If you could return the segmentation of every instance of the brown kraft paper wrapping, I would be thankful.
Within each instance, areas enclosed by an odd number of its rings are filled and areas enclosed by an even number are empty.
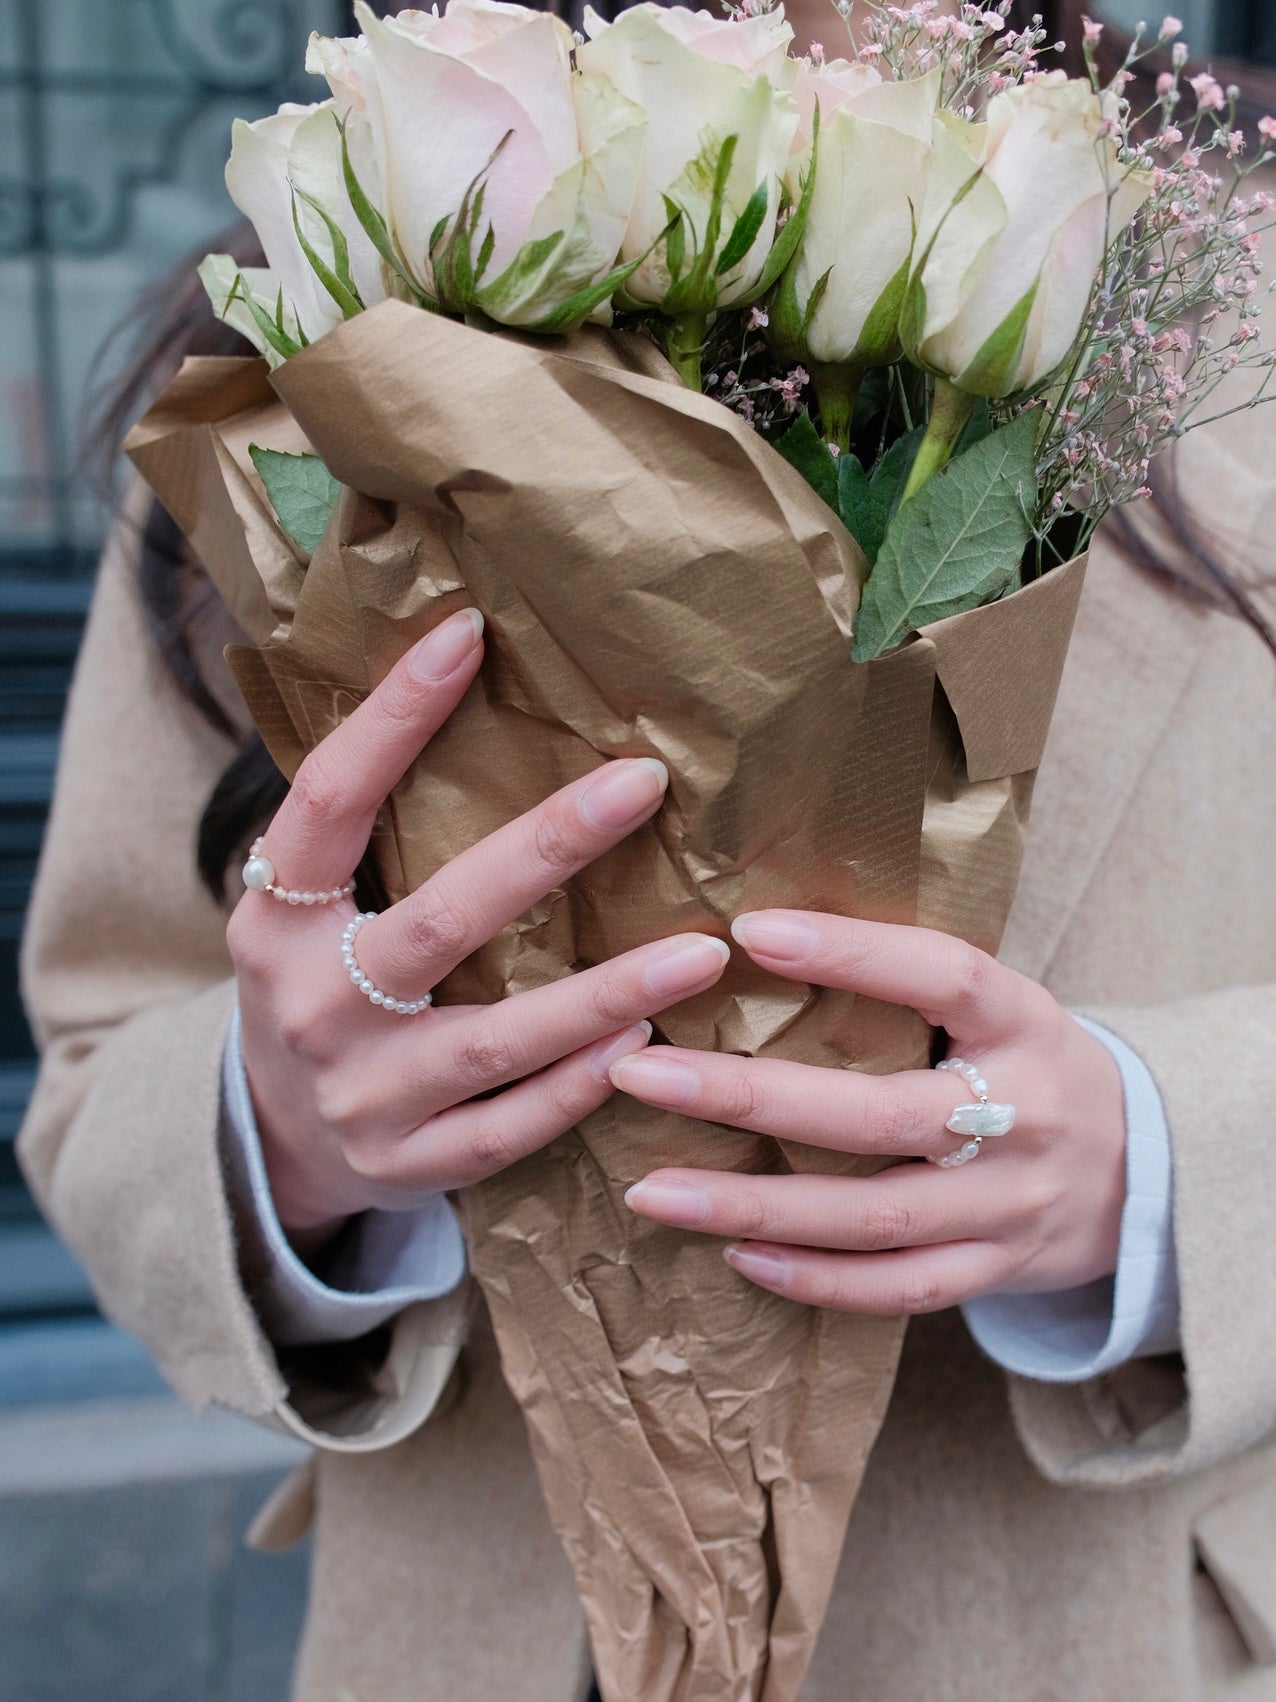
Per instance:
[[[191,360],[129,440],[135,463],[184,529],[251,642],[229,656],[264,741],[287,775],[423,633],[464,602],[488,619],[488,653],[477,684],[383,809],[372,848],[389,896],[400,898],[463,848],[607,757],[658,754],[672,775],[660,816],[508,929],[442,984],[440,1001],[491,1002],[681,930],[727,933],[739,912],[777,904],[943,928],[995,951],[1016,885],[1031,794],[1075,612],[1084,562],[1073,562],[1001,603],[940,622],[879,662],[853,666],[847,649],[863,561],[854,542],[800,476],[730,411],[685,389],[642,338],[590,329],[559,343],[487,335],[391,301],[333,331],[268,378],[260,361]],[[657,1165],[831,1170],[833,1155],[651,1109],[618,1094],[569,1136],[458,1197],[472,1267],[492,1313],[506,1376],[524,1411],[548,1508],[575,1570],[606,1702],[793,1702],[819,1632],[857,1485],[888,1401],[905,1323],[799,1307],[752,1286],[725,1266],[718,1241],[644,1222],[622,1205],[625,1188]],[[932,1035],[917,1013],[769,977],[737,952],[717,988],[660,1016],[656,1040],[881,1073],[926,1064]],[[324,540],[308,560],[279,528],[247,456],[247,444],[317,451],[347,490]]]

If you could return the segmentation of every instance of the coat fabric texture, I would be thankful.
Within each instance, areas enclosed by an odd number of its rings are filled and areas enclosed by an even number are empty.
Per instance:
[[[955,1310],[911,1321],[899,1379],[852,1518],[838,1585],[802,1702],[1276,1702],[1276,662],[1242,621],[1163,588],[1099,538],[1037,795],[1027,862],[1002,956],[1123,1037],[1146,1060],[1163,1094],[1172,1138],[1184,1350],[1071,1386],[1010,1379],[979,1353]],[[253,1539],[270,1548],[315,1531],[311,1606],[297,1669],[295,1702],[580,1702],[588,1681],[588,1648],[569,1570],[542,1510],[520,1415],[501,1381],[489,1329],[468,1291],[407,1309],[383,1330],[348,1346],[275,1352],[253,1313],[256,1250],[227,1197],[219,1150],[219,1063],[234,997],[220,909],[195,877],[194,824],[233,748],[182,700],[156,658],[139,606],[131,548],[123,534],[106,556],[69,708],[61,771],[26,943],[25,986],[44,1061],[19,1151],[41,1206],[91,1274],[106,1312],[149,1344],[170,1381],[195,1408],[212,1401],[307,1438],[315,1452],[259,1515]],[[1193,439],[1191,488],[1216,520],[1214,542],[1235,561],[1267,561],[1276,513],[1265,449],[1252,425]]]

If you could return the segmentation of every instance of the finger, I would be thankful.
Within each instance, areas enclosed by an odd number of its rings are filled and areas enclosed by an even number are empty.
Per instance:
[[[1044,1020],[1053,1003],[1039,986],[968,943],[935,930],[850,919],[814,912],[771,910],[745,914],[733,923],[732,934],[756,962],[780,975],[847,990],[917,1010],[931,1024],[941,1026],[962,1043],[988,1043]]]
[[[511,1166],[560,1136],[605,1102],[613,1091],[608,1072],[616,1058],[646,1046],[652,1032],[650,1023],[632,1025],[550,1066],[539,1074],[491,1098],[456,1106],[433,1117],[404,1140],[384,1144],[375,1162],[377,1184],[391,1190],[401,1205],[404,1189],[436,1191],[470,1185]]]
[[[713,1235],[827,1249],[873,1252],[953,1241],[994,1238],[1010,1225],[1016,1205],[1005,1189],[967,1171],[953,1175],[921,1165],[903,1165],[871,1179],[811,1175],[759,1175],[675,1169],[658,1169],[634,1185],[624,1198],[637,1214],[674,1226]]]
[[[467,956],[652,815],[662,802],[669,779],[665,764],[649,757],[612,762],[566,787],[537,807],[457,856],[413,894],[365,927],[360,939],[360,961],[376,984],[429,987],[438,983]]]
[[[263,854],[274,864],[279,884],[301,889],[332,888],[349,879],[367,845],[376,812],[426,744],[452,712],[472,680],[481,660],[483,620],[477,609],[464,609],[448,618],[404,656],[361,704],[303,760],[286,798],[264,836]]]
[[[1015,1263],[1007,1251],[989,1243],[967,1241],[885,1253],[838,1253],[753,1242],[724,1248],[724,1256],[732,1267],[755,1284],[800,1303],[874,1316],[916,1315],[942,1310],[998,1288],[1011,1274]]]
[[[682,1111],[700,1118],[836,1151],[907,1157],[939,1156],[955,1149],[956,1137],[944,1126],[958,1104],[970,1101],[964,1082],[945,1072],[915,1071],[880,1077],[771,1059],[749,1059],[662,1046],[618,1064],[613,1077],[616,1087],[647,1103]]]
[[[685,934],[641,948],[596,967],[450,1020],[446,1010],[438,1011],[428,1048],[406,1036],[402,1055],[406,1089],[416,1106],[440,1109],[538,1071],[557,1060],[708,988],[719,979],[729,956],[729,947],[709,935]]]

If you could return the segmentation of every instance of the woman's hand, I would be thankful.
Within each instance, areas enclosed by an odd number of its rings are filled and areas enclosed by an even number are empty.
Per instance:
[[[712,985],[722,973],[729,948],[708,936],[683,934],[489,1007],[444,1006],[413,1016],[389,1015],[353,990],[342,963],[341,937],[352,903],[296,908],[250,890],[231,916],[227,935],[239,985],[244,1057],[276,1208],[295,1245],[313,1248],[360,1209],[410,1207],[429,1194],[486,1178],[556,1138],[611,1096],[610,1064],[647,1044],[645,1018]],[[659,762],[642,759],[608,763],[456,858],[410,896],[365,926],[357,937],[358,962],[375,983],[404,999],[417,999],[509,923],[651,816],[663,798],[668,775]],[[473,610],[446,619],[405,657],[359,708],[306,758],[262,846],[283,884],[304,889],[333,889],[346,881],[365,849],[378,807],[462,697],[480,665],[482,621]]]
[[[871,1314],[923,1313],[949,1307],[990,1291],[1046,1291],[1077,1286],[1115,1271],[1126,1188],[1124,1105],[1119,1070],[1106,1048],[1071,1018],[1043,988],[972,947],[939,932],[800,912],[764,910],[738,919],[734,935],[758,964],[779,975],[912,1007],[950,1034],[953,1053],[978,1065],[994,1100],[1015,1104],[1018,1119],[1008,1136],[984,1140],[980,1158],[959,1168],[903,1163],[872,1177],[738,1174],[665,1169],[646,1176],[627,1196],[633,1210],[670,1225],[741,1240],[724,1251],[733,1267],[761,1286],[802,1302]],[[612,1079],[624,1091],[653,1105],[835,1151],[908,1159],[945,1156],[962,1144],[944,1125],[956,1106],[972,1097],[959,1075],[926,1070],[883,1077],[662,1047],[625,1057],[612,1066]]]

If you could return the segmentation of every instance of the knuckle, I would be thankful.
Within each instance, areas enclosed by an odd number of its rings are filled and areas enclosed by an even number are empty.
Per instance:
[[[302,761],[291,787],[289,796],[293,811],[305,828],[322,828],[343,810],[343,789],[327,765],[318,759],[315,752]]]
[[[758,1237],[768,1226],[768,1215],[764,1201],[760,1193],[753,1189],[744,1188],[732,1197],[730,1213],[733,1227],[732,1232],[741,1236]]]
[[[955,955],[951,973],[951,1004],[959,1012],[968,1013],[978,1010],[986,1003],[990,989],[994,968],[994,960],[987,954],[973,946],[962,944],[955,948]]]
[[[496,1085],[515,1075],[515,1065],[510,1046],[487,1022],[471,1026],[458,1043],[456,1058],[457,1067],[466,1085],[473,1089]]]
[[[398,1186],[398,1159],[394,1144],[381,1140],[343,1141],[342,1152],[345,1163],[358,1179],[375,1189],[391,1189]]]
[[[609,974],[599,977],[590,990],[589,1002],[592,1016],[609,1027],[618,1027],[633,1020],[634,996],[617,976]]]
[[[464,953],[469,937],[469,928],[466,919],[453,903],[446,901],[441,893],[426,887],[407,901],[403,922],[406,943],[412,954],[432,958],[450,958]]]
[[[871,1200],[865,1209],[859,1228],[858,1238],[865,1251],[888,1250],[908,1242],[917,1230],[916,1213],[905,1201],[894,1195],[883,1195]]]
[[[473,1181],[482,1180],[506,1170],[523,1155],[512,1135],[511,1130],[500,1120],[494,1117],[477,1122],[469,1138],[468,1167]]]
[[[895,1090],[879,1085],[870,1091],[867,1107],[869,1130],[875,1149],[892,1156],[910,1156],[916,1154],[919,1120],[916,1109]]]
[[[537,867],[556,876],[560,876],[579,861],[583,851],[580,832],[568,819],[560,806],[546,805],[536,812],[531,821],[532,857]]]
[[[723,1084],[720,1102],[722,1116],[727,1122],[744,1127],[751,1127],[766,1116],[766,1095],[759,1082],[746,1066],[732,1072]]]
[[[926,1313],[939,1309],[944,1303],[941,1287],[937,1280],[929,1274],[909,1272],[902,1277],[899,1284],[899,1309],[906,1314]]]

